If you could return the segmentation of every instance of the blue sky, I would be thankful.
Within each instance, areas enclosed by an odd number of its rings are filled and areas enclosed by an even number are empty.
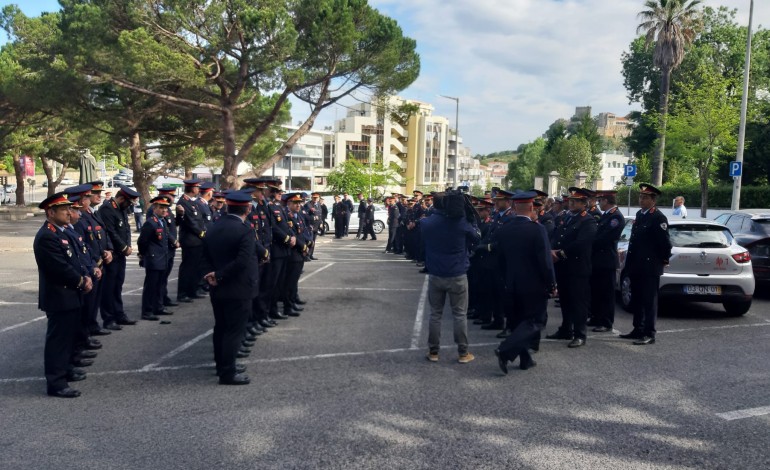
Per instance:
[[[595,114],[606,111],[623,115],[631,110],[622,82],[620,56],[635,36],[636,15],[643,5],[643,0],[369,0],[370,4],[397,20],[407,35],[417,40],[423,70],[417,81],[399,94],[403,97],[429,102],[435,106],[436,114],[447,116],[454,127],[455,103],[436,96],[440,94],[460,97],[460,130],[466,144],[475,153],[487,153],[514,148],[539,137],[556,118],[572,116],[575,106],[591,105]],[[24,0],[16,2],[28,16],[59,9],[58,1],[50,0]],[[747,24],[749,0],[705,0],[703,4],[715,7],[722,5],[738,9],[738,21]],[[770,0],[756,0],[754,24],[768,25],[770,21]],[[343,117],[348,110],[336,105],[320,115],[316,127],[331,125],[336,117]],[[306,107],[295,103],[293,121],[301,120]],[[366,94],[357,94],[358,99],[367,99]],[[347,104],[358,102],[352,99]]]

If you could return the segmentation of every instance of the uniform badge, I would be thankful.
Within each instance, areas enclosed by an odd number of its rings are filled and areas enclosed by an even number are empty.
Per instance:
[[[610,222],[611,227],[616,227],[620,224],[619,223],[618,219],[612,219]]]
[[[277,222],[281,222],[282,220],[280,216],[277,216],[276,218]]]
[[[668,225],[666,224],[668,223],[664,223],[660,224],[661,229],[663,230],[667,230]]]
[[[123,221],[119,221],[119,227],[122,227],[123,225]]]

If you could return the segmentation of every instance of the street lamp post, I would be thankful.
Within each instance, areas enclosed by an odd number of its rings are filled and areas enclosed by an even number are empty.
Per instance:
[[[459,97],[454,97],[443,95],[438,95],[441,97],[452,100],[456,102],[456,124],[455,128],[456,136],[456,147],[454,159],[453,183],[453,187],[457,189],[458,183],[458,168],[459,146],[459,101],[460,101]]]
[[[751,0],[750,7],[747,42],[744,71],[743,93],[742,97],[738,144],[736,158],[736,162],[742,162],[744,152],[747,105],[749,87],[751,52],[753,11],[754,1]],[[731,205],[731,210],[738,210],[740,206],[740,196],[742,176],[735,176],[734,180],[733,195]]]

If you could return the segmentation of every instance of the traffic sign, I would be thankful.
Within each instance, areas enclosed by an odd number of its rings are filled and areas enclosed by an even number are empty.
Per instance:
[[[634,164],[626,164],[628,165],[624,165],[624,176],[627,178],[632,178],[636,176],[637,172],[637,166]]]
[[[626,186],[630,186],[629,187],[634,185],[634,179],[631,177],[627,178],[626,179]]]
[[[729,167],[729,176],[732,177],[738,177],[742,176],[742,162],[735,161],[731,161]]]

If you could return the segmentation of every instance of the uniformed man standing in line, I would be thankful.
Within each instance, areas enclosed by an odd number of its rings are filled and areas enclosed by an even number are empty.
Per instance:
[[[326,220],[328,216],[329,211],[324,199],[322,196],[319,200],[319,204],[321,208],[321,214],[320,235],[323,236],[326,234]]]
[[[128,223],[128,210],[139,196],[137,192],[123,185],[119,185],[119,190],[113,198],[105,202],[99,209],[98,213],[104,222],[109,237],[114,248],[113,255],[113,260],[103,279],[104,283],[101,306],[102,317],[104,322],[104,328],[112,330],[122,330],[121,325],[135,325],[138,321],[129,319],[125,314],[122,298],[122,292],[125,279],[127,257],[133,253],[130,227]]]
[[[303,200],[300,193],[287,194],[286,201],[287,212],[289,217],[288,224],[296,239],[295,245],[290,252],[290,255],[287,260],[286,277],[282,298],[283,304],[283,315],[289,317],[295,317],[300,316],[300,312],[303,308],[295,305],[294,300],[298,295],[298,282],[300,278],[304,264],[304,259],[310,247],[313,243],[312,236],[302,215],[302,206]]]
[[[374,213],[375,209],[372,198],[368,198],[366,202],[366,209],[364,217],[361,221],[364,225],[362,233],[362,240],[366,240],[370,235],[372,241],[376,241],[376,235],[374,232],[373,226],[375,219]]]
[[[91,291],[93,287],[92,281],[63,231],[64,227],[70,223],[70,202],[64,193],[56,193],[40,203],[39,207],[46,211],[46,221],[36,235],[33,246],[34,253],[39,273],[39,297],[38,308],[44,311],[48,319],[44,356],[45,372],[48,395],[63,398],[72,398],[80,396],[80,392],[69,387],[69,383],[87,378],[84,372],[73,367],[70,361],[76,332],[80,322],[80,312],[83,300],[82,295]]]
[[[288,224],[289,215],[287,209],[282,205],[281,200],[282,192],[280,179],[274,179],[267,184],[270,191],[270,200],[268,204],[271,219],[272,243],[270,252],[271,268],[271,276],[269,290],[271,294],[269,316],[273,320],[283,320],[289,318],[279,312],[277,305],[286,288],[287,268],[292,251],[298,242],[296,235]]]
[[[669,263],[672,247],[669,235],[667,218],[655,206],[657,198],[662,192],[651,184],[640,183],[639,202],[640,209],[636,214],[626,255],[625,268],[630,278],[632,312],[634,312],[633,329],[629,334],[620,335],[621,338],[634,339],[635,345],[647,345],[655,343],[659,282],[665,266]]]
[[[319,202],[320,194],[314,191],[311,195],[311,200],[305,204],[304,209],[309,215],[312,225],[310,228],[312,229],[313,243],[308,250],[308,257],[312,260],[318,260],[314,256],[315,243],[318,235],[318,233],[322,226],[322,210]]]
[[[210,203],[212,202],[215,185],[210,182],[203,182],[200,186],[200,192],[199,197],[196,202],[198,203],[203,216],[204,226],[207,231],[210,228],[214,221]]]
[[[617,249],[617,243],[625,226],[625,219],[616,206],[616,191],[607,191],[597,192],[600,209],[604,212],[598,222],[597,232],[593,243],[592,254],[591,295],[591,319],[588,325],[594,327],[592,331],[597,332],[605,332],[612,331],[614,320],[616,275],[619,264]]]
[[[388,235],[388,241],[386,246],[385,253],[391,253],[394,251],[395,241],[398,225],[398,210],[395,205],[395,195],[390,197],[386,198],[387,219]]]
[[[179,270],[177,301],[189,303],[195,299],[204,298],[198,287],[201,276],[200,268],[203,251],[203,241],[206,231],[204,217],[199,204],[196,202],[200,191],[200,181],[196,179],[184,180],[185,190],[184,195],[178,200],[176,210],[176,220],[179,232],[179,240],[182,250],[182,259]]]
[[[178,240],[178,232],[176,223],[176,219],[171,212],[171,207],[174,203],[174,196],[176,192],[176,187],[163,187],[158,190],[160,195],[166,198],[169,204],[166,214],[163,218],[164,227],[166,228],[170,242],[170,246],[168,257],[168,266],[162,278],[161,296],[164,307],[175,307],[180,304],[173,301],[168,294],[168,281],[173,270],[176,250],[181,246]],[[148,213],[148,218],[152,215]]]
[[[267,252],[257,254],[260,259],[259,270],[259,287],[257,295],[252,304],[252,311],[247,328],[247,332],[254,337],[261,335],[276,324],[269,316],[273,285],[272,281],[274,269],[274,264],[270,262],[270,253],[272,249],[272,231],[270,210],[267,203],[265,192],[268,188],[267,184],[273,180],[263,177],[245,179],[246,189],[253,189],[251,207],[247,219],[254,230],[257,238]]]
[[[545,207],[545,202],[548,196],[545,192],[534,189],[529,190],[536,193],[536,197],[533,202],[537,217],[537,222],[544,226],[549,237],[549,239],[555,227],[553,216]]]
[[[160,315],[170,315],[174,313],[164,308],[162,296],[163,279],[168,267],[168,258],[175,245],[169,237],[164,221],[170,204],[164,196],[157,196],[150,201],[153,213],[144,223],[137,243],[140,263],[145,269],[145,278],[143,287],[141,307],[143,320],[158,321]]]
[[[247,321],[252,308],[253,298],[258,289],[259,279],[257,252],[257,241],[253,230],[245,221],[251,205],[251,195],[240,191],[230,191],[227,195],[228,212],[210,231],[204,241],[203,259],[205,278],[211,287],[211,301],[215,321],[213,337],[213,343],[217,374],[221,385],[246,385],[251,381],[244,373],[246,367],[235,363],[245,334]]]
[[[344,228],[344,236],[349,236],[349,227],[350,219],[354,210],[353,202],[350,198],[349,194],[347,192],[343,192],[343,198],[342,203],[347,207],[347,213]]]
[[[598,198],[596,193],[592,191],[588,204],[588,214],[594,217],[597,222],[598,223],[602,215],[602,211],[597,207],[598,203]]]
[[[586,211],[590,191],[582,188],[571,187],[570,192],[569,203],[569,213],[560,220],[555,232],[552,253],[562,310],[562,324],[555,333],[547,336],[548,339],[572,340],[568,345],[572,349],[585,345],[587,336],[587,321],[590,309],[590,285],[592,244],[597,228],[596,220]]]
[[[212,222],[215,223],[223,216],[224,212],[224,208],[225,198],[223,193],[219,192],[214,192],[210,205],[212,216]]]
[[[511,221],[498,229],[495,235],[502,268],[505,274],[505,282],[504,295],[508,298],[506,303],[515,313],[515,324],[507,325],[510,333],[495,352],[500,369],[507,375],[507,364],[519,357],[521,370],[526,370],[536,365],[528,350],[533,343],[539,343],[540,335],[547,322],[547,301],[555,289],[550,246],[545,227],[531,220],[530,216],[534,209],[533,203],[537,194],[533,192],[522,192],[512,196],[516,215]]]

